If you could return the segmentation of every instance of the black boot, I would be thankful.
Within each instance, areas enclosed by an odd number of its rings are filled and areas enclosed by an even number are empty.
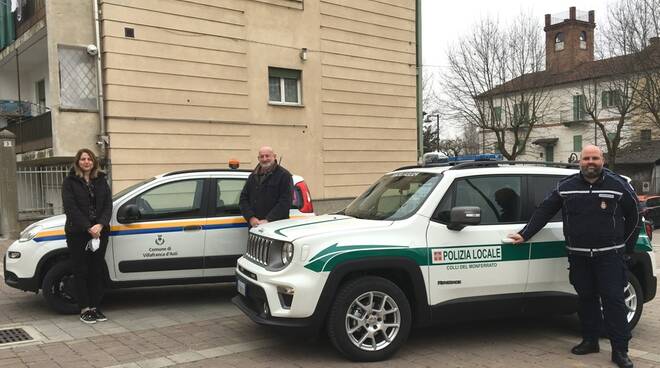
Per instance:
[[[623,368],[633,368],[633,363],[626,352],[620,351],[616,351],[616,350],[612,352],[611,359],[618,367]]]
[[[582,355],[599,352],[599,343],[597,339],[583,339],[583,341],[571,349],[571,352],[576,355]]]

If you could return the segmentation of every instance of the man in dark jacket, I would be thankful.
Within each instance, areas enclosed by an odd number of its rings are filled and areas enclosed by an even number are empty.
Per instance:
[[[571,350],[573,354],[580,355],[599,352],[598,342],[604,317],[605,326],[612,346],[612,360],[620,367],[634,367],[628,355],[628,342],[631,336],[627,318],[627,309],[624,298],[624,289],[628,283],[623,253],[632,253],[640,230],[637,198],[632,188],[625,179],[603,167],[603,154],[599,147],[588,145],[581,151],[580,172],[563,179],[538,207],[527,225],[519,233],[509,235],[515,244],[528,241],[562,208],[563,230],[567,248],[570,267],[569,278],[579,297],[579,316],[581,321],[583,341]]]
[[[259,163],[255,169],[249,176],[240,196],[240,210],[250,227],[254,227],[265,223],[283,219],[288,219],[292,200],[292,176],[288,171],[278,164],[276,155],[271,147],[265,146],[259,149],[258,159]]]

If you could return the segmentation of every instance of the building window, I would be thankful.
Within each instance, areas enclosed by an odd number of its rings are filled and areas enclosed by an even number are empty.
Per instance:
[[[560,32],[556,34],[555,39],[555,50],[558,51],[563,50],[564,48],[564,34],[561,32]]]
[[[44,79],[37,81],[35,84],[35,94],[36,102],[38,106],[38,114],[41,114],[45,112],[46,102],[45,80]]]
[[[59,45],[58,50],[60,81],[60,105],[63,109],[86,110],[98,110],[97,96],[98,94],[97,85],[97,70],[94,56],[89,55],[84,47],[72,47]]]
[[[573,121],[580,121],[585,120],[586,116],[586,99],[584,95],[573,95]]]
[[[581,31],[579,35],[579,45],[580,49],[586,49],[587,47],[587,35],[586,31]]]
[[[620,104],[621,94],[619,90],[610,90],[608,91],[603,91],[602,94],[602,107],[605,108],[615,107]]]
[[[514,124],[521,125],[527,125],[529,122],[529,103],[520,103],[514,105],[514,114],[513,118],[514,120]]]
[[[652,138],[650,129],[644,129],[640,131],[641,135],[641,141],[650,141]]]
[[[500,106],[495,106],[497,107],[493,107],[491,111],[491,118],[493,122],[501,122],[502,117],[502,107]]]
[[[269,67],[269,102],[276,104],[301,105],[301,71],[297,70],[278,68]]]
[[[611,142],[615,139],[616,135],[616,133],[614,132],[608,132],[607,135],[608,140]]]
[[[573,138],[573,151],[576,152],[580,152],[582,149],[582,135],[574,135]]]

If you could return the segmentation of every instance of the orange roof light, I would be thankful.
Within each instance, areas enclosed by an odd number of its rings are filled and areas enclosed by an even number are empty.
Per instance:
[[[238,169],[240,165],[240,164],[239,160],[235,159],[230,159],[228,162],[229,168],[232,169]]]

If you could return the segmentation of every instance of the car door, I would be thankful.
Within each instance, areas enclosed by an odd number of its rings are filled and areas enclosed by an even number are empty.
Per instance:
[[[113,229],[112,244],[116,274],[118,281],[171,279],[182,278],[201,277],[203,268],[204,238],[204,227],[206,223],[206,206],[203,205],[205,189],[209,182],[204,178],[191,178],[167,182],[150,188],[136,195],[121,206],[137,205],[140,213],[140,218],[129,223],[121,223]]]
[[[523,226],[522,217],[522,179],[520,175],[499,175],[456,178],[443,197],[430,222],[427,233],[427,241],[431,251],[429,274],[431,304],[438,305],[444,303],[466,301],[510,300],[517,305],[522,305],[522,297],[527,279],[529,250],[529,245],[515,246],[509,243],[501,243],[507,234],[518,231]],[[468,226],[459,231],[448,229],[451,208],[461,206],[478,206],[481,210],[481,224],[472,226]]]
[[[245,253],[248,233],[247,224],[241,214],[239,206],[240,195],[247,178],[233,177],[222,177],[212,179],[211,183],[209,217],[205,229],[205,260],[204,277],[225,276],[233,276],[236,265],[236,260]]]
[[[530,239],[531,252],[530,257],[530,271],[526,290],[527,296],[531,298],[548,296],[549,294],[564,293],[574,294],[574,290],[568,280],[568,263],[564,240],[562,218],[560,209],[546,226]],[[526,219],[527,220],[548,194],[555,189],[557,184],[565,176],[553,175],[531,175],[527,178],[528,196],[528,205]]]

